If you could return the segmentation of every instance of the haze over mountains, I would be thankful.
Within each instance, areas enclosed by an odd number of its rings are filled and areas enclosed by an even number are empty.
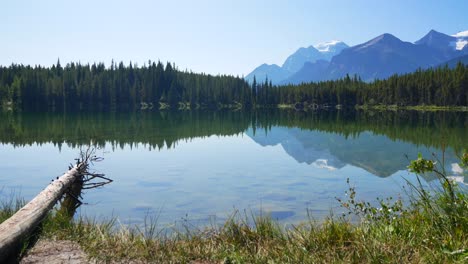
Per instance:
[[[264,82],[267,77],[274,84],[298,84],[304,82],[331,80],[342,78],[348,74],[352,76],[356,74],[365,81],[386,78],[394,74],[401,74],[415,71],[419,68],[423,69],[447,64],[452,67],[459,61],[466,62],[468,53],[468,30],[453,35],[449,35],[432,30],[423,37],[413,43],[403,41],[393,35],[386,33],[364,43],[351,47],[341,41],[331,41],[299,49],[287,58],[281,67],[277,65],[262,64],[244,78],[252,83],[255,75],[257,82]]]

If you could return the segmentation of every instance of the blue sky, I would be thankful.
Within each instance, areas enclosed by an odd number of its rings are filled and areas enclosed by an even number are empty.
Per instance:
[[[104,62],[108,65],[111,60],[137,63],[141,65],[149,60],[173,61],[181,69],[189,69],[200,73],[245,75],[262,63],[282,64],[287,56],[302,46],[307,46],[334,39],[343,40],[349,45],[356,45],[383,33],[391,33],[403,40],[412,42],[422,37],[431,29],[450,34],[468,30],[468,1],[400,0],[385,1],[339,0],[304,1],[254,0],[144,1],[96,1],[83,0],[77,1],[51,1],[17,0],[0,3],[0,65],[9,65],[13,62],[33,65],[38,64],[49,66],[60,58],[62,64],[72,61],[89,62]]]

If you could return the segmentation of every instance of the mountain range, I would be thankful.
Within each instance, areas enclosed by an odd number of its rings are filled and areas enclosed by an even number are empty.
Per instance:
[[[419,68],[424,68],[443,66],[447,64],[451,67],[455,66],[458,61],[466,62],[468,54],[468,30],[453,35],[449,35],[432,30],[423,37],[413,43],[403,41],[391,34],[386,33],[376,37],[364,43],[350,47],[342,41],[331,41],[304,48],[300,48],[286,59],[282,66],[263,64],[254,69],[245,79],[252,83],[254,76],[257,82],[262,82],[267,78],[274,84],[297,84],[305,82],[332,80],[342,78],[349,74],[350,76],[357,75],[362,79],[366,81],[385,78],[395,74],[401,74],[415,71]]]

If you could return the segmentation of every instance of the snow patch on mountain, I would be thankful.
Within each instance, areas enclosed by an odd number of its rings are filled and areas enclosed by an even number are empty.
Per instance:
[[[331,49],[335,46],[340,43],[342,43],[342,41],[337,40],[333,40],[331,41],[320,43],[314,46],[315,48],[321,52],[330,52]]]
[[[461,40],[463,39],[459,40],[455,43],[455,49],[458,50],[462,50],[465,46],[466,45],[468,44],[468,40]]]
[[[458,32],[458,33],[451,36],[459,38],[464,38],[464,37],[468,38],[468,30],[466,31]]]
[[[457,50],[462,50],[467,44],[468,46],[468,30],[466,31],[459,32],[456,34],[452,35],[452,36],[457,38],[458,39],[454,42],[450,43],[452,47],[456,49]]]

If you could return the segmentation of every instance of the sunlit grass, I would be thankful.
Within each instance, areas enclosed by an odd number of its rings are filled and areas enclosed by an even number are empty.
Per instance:
[[[117,226],[114,219],[101,222],[83,219],[76,220],[63,225],[58,221],[52,221],[44,228],[46,236],[58,239],[70,239],[79,243],[90,257],[101,261],[122,260],[138,260],[154,262],[177,262],[186,263],[194,260],[201,261],[233,263],[266,263],[270,261],[281,263],[324,263],[343,262],[366,263],[449,263],[456,262],[463,263],[468,260],[468,199],[465,191],[456,187],[456,204],[450,205],[446,202],[450,194],[443,190],[436,193],[425,192],[423,197],[417,190],[409,206],[404,207],[400,201],[379,200],[379,206],[374,207],[368,203],[354,200],[356,196],[350,195],[348,201],[342,201],[342,205],[350,211],[348,215],[334,218],[330,217],[323,222],[309,220],[294,226],[282,226],[267,216],[254,216],[236,211],[222,226],[211,226],[199,231],[188,228],[169,232],[157,228],[157,222],[149,221],[142,227]],[[354,190],[350,187],[349,195]],[[361,220],[356,223],[356,216]]]
[[[375,202],[357,200],[356,190],[350,184],[347,194],[347,200],[338,200],[345,211],[343,215],[328,218],[322,222],[316,222],[312,218],[297,225],[282,226],[268,216],[236,211],[222,226],[213,225],[202,229],[184,228],[160,229],[156,218],[147,217],[142,226],[134,227],[119,224],[116,219],[101,221],[81,218],[71,221],[57,213],[50,215],[42,226],[42,236],[58,240],[65,239],[78,242],[90,258],[102,262],[118,261],[123,262],[131,261],[188,263],[194,261],[206,263],[376,263],[466,263],[468,259],[468,197],[466,187],[450,182],[445,175],[440,174],[441,186],[438,190],[425,190],[422,185],[408,183],[410,202],[404,203],[399,199],[380,199]],[[430,161],[421,158],[411,163],[409,169],[417,173],[435,173],[437,170]],[[1,216],[11,214],[17,207],[13,203],[3,206]],[[468,160],[465,153],[464,162]]]

